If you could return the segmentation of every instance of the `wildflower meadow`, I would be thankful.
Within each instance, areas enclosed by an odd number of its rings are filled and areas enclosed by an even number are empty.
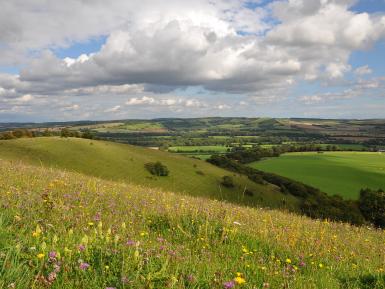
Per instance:
[[[25,165],[17,162],[0,161],[0,288],[100,288],[104,289],[137,288],[321,288],[385,288],[385,231],[369,227],[358,227],[326,220],[313,220],[288,213],[273,210],[249,208],[201,198],[194,198],[148,188],[121,183],[110,182],[74,173]]]

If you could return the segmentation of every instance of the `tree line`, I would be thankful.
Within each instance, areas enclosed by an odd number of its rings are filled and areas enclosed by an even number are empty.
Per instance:
[[[90,139],[94,139],[95,135],[89,130],[77,131],[79,130],[71,130],[68,128],[63,128],[59,130],[55,130],[45,129],[44,131],[24,129],[18,129],[10,131],[0,132],[0,140],[8,140],[22,138],[46,137],[56,136],[65,137],[73,137]]]
[[[381,190],[375,191],[368,189],[362,190],[358,201],[346,200],[337,195],[331,196],[323,192],[318,189],[294,180],[271,173],[264,172],[247,166],[236,159],[231,158],[234,155],[228,155],[214,155],[206,161],[219,167],[238,173],[245,175],[252,181],[261,184],[265,184],[269,183],[277,186],[283,194],[290,194],[296,197],[300,201],[299,210],[297,212],[316,219],[329,219],[335,221],[346,222],[357,225],[362,225],[370,223],[378,227],[385,228],[385,193]]]

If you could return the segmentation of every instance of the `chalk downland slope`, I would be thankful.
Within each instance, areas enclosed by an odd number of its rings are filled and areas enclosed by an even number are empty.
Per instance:
[[[256,184],[245,177],[222,169],[203,161],[156,150],[111,142],[71,138],[48,137],[47,138],[20,139],[4,141],[0,141],[0,159],[19,161],[20,160],[30,164],[52,167],[76,172],[108,180],[119,181],[176,192],[187,195],[207,197],[212,199],[223,200],[251,206],[278,207],[286,206],[295,209],[298,201],[292,196],[282,194],[276,186]],[[145,163],[161,161],[170,171],[170,175],[166,177],[154,177],[145,168]],[[232,176],[234,181],[234,187],[226,187],[221,184],[222,178],[227,175]]]

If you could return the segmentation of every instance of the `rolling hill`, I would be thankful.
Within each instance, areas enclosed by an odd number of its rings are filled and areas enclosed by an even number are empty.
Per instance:
[[[177,192],[194,196],[199,196],[228,201],[251,206],[259,206],[278,207],[282,205],[282,200],[286,200],[285,206],[296,207],[298,202],[291,195],[283,195],[278,188],[272,185],[262,185],[252,182],[245,177],[227,171],[202,161],[165,152],[110,142],[72,138],[44,137],[40,138],[0,141],[0,159],[23,161],[30,164],[46,166],[73,171],[108,180],[119,181]],[[145,163],[159,161],[169,168],[171,174],[167,177],[153,177],[144,167]],[[236,187],[228,188],[221,185],[221,178],[226,175],[232,175]],[[244,193],[245,189],[252,192],[253,196]]]

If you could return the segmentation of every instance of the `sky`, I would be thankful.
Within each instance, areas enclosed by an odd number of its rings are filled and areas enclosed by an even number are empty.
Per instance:
[[[167,0],[116,0],[112,1],[96,0],[0,0],[0,122],[30,122],[83,120],[138,119],[169,117],[195,117],[218,116],[332,118],[385,118],[385,0]]]

